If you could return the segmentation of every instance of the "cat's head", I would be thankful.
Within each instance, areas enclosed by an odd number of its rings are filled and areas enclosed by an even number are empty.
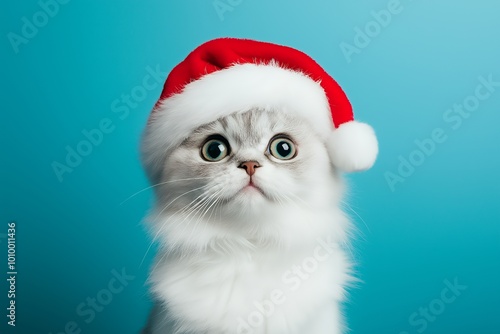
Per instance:
[[[302,52],[286,46],[243,39],[222,38],[206,42],[195,49],[171,71],[166,80],[160,98],[150,116],[142,141],[142,157],[145,168],[157,194],[157,205],[152,220],[160,222],[157,234],[171,233],[201,235],[207,230],[214,231],[220,227],[216,235],[231,233],[242,235],[248,240],[255,237],[288,235],[291,230],[298,236],[319,225],[319,217],[324,210],[337,207],[336,202],[341,191],[335,171],[351,172],[369,169],[374,163],[378,153],[378,143],[373,129],[367,124],[355,121],[351,104],[339,84],[313,59]]]
[[[333,206],[341,192],[341,185],[332,166],[324,143],[315,133],[308,123],[286,112],[258,110],[254,109],[243,113],[234,113],[198,128],[168,154],[160,167],[158,184],[154,186],[157,197],[156,208],[150,218],[166,226],[177,225],[178,229],[172,229],[170,233],[193,229],[192,234],[208,229],[206,224],[225,233],[240,233],[261,237],[266,234],[282,233],[283,229],[292,228],[296,217],[304,212],[321,211]],[[280,222],[290,220],[290,226],[279,226]],[[304,217],[304,227],[312,223]]]

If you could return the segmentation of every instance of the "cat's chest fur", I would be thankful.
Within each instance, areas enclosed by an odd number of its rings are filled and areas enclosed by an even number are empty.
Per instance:
[[[283,249],[277,246],[266,249],[242,249],[232,248],[181,256],[171,255],[161,259],[153,273],[154,291],[160,300],[167,301],[169,317],[176,320],[180,326],[191,330],[178,333],[256,333],[307,333],[315,334],[313,327],[318,325],[318,333],[328,330],[333,333],[324,321],[328,322],[338,316],[337,304],[342,298],[344,285],[347,278],[347,263],[343,251],[327,237],[322,237],[292,249]]]

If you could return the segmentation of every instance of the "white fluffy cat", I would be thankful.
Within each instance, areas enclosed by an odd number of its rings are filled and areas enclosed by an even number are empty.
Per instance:
[[[329,157],[324,142],[304,119],[282,110],[253,109],[223,117],[196,129],[181,144],[169,151],[159,170],[155,187],[156,203],[148,219],[154,239],[161,243],[150,278],[151,287],[156,303],[144,332],[155,334],[245,334],[338,334],[344,332],[340,308],[350,276],[350,264],[345,252],[350,223],[340,208],[343,184]]]

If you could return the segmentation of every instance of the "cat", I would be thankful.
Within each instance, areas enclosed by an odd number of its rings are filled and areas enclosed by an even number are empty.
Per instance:
[[[179,145],[173,148],[162,163],[159,175],[154,186],[156,201],[147,219],[154,241],[159,241],[159,250],[151,270],[150,283],[155,305],[143,333],[158,334],[264,334],[343,334],[346,328],[341,313],[341,305],[346,293],[345,289],[353,281],[351,259],[346,255],[352,226],[341,206],[345,187],[341,176],[331,162],[324,142],[305,119],[279,108],[256,108],[231,114],[197,128]]]

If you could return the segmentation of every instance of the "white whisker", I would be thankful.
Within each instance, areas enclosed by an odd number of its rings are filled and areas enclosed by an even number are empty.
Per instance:
[[[207,185],[192,189],[180,195],[175,198],[164,207],[160,212],[153,220],[155,222],[166,209],[177,200],[183,196],[184,196],[190,193],[207,187],[209,185]],[[158,230],[149,245],[143,257],[139,266],[140,267],[141,267],[144,261],[152,246],[163,229],[165,224],[162,224],[162,225]],[[184,208],[188,207],[193,201],[192,202],[185,206]]]
[[[132,198],[141,193],[147,190],[154,188],[158,186],[175,182],[185,181],[198,180],[208,179],[210,177],[198,177],[194,178],[190,178],[173,180],[172,180],[155,184],[145,188],[135,193],[124,200],[118,205],[121,205]]]

